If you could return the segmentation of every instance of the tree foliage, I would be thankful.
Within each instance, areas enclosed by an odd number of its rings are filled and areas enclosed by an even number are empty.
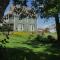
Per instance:
[[[0,0],[0,22],[2,22],[2,20],[1,20],[4,14],[4,12],[6,8],[9,3],[9,0]]]
[[[59,18],[58,14],[60,13],[60,0],[42,0],[42,2],[39,0],[34,0],[38,2],[39,2],[40,7],[42,4],[44,7],[39,9],[37,10],[41,12],[40,13],[42,13],[42,16],[46,17],[50,17],[51,16],[55,17],[56,27],[57,37],[59,41],[60,39],[60,27]],[[40,4],[40,2],[41,2],[41,3]],[[37,6],[38,8],[38,5]],[[41,9],[41,11],[40,10]]]
[[[27,17],[32,18],[36,18],[36,14],[34,10],[30,9],[29,10],[26,6],[22,6],[19,8],[15,7],[14,11],[17,15],[18,13],[20,17],[20,19]]]
[[[23,18],[27,17],[28,16],[30,18],[35,18],[36,16],[35,11],[33,9],[29,9],[27,6],[27,0],[14,0],[14,4],[16,5],[20,5],[20,7],[19,8],[15,7],[14,10],[15,13],[19,14],[21,20],[22,17]]]
[[[41,0],[37,0],[36,1],[40,3],[38,4],[43,4],[44,6],[44,14],[48,16],[48,15],[52,16],[58,13],[60,13],[60,0],[43,0],[39,1]]]

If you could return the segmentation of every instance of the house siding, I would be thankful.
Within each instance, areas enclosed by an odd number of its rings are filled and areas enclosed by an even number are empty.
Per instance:
[[[24,18],[19,20],[19,15],[13,15],[13,16],[9,18],[8,16],[8,19],[4,20],[7,21],[8,24],[13,24],[13,29],[12,27],[13,31],[25,31],[26,32],[37,31],[37,19],[29,18]]]

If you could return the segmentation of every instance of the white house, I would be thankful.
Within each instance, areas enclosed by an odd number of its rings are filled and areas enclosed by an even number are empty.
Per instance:
[[[11,9],[11,11],[9,12],[10,13],[3,17],[6,23],[8,23],[10,25],[12,31],[27,31],[28,32],[29,31],[29,32],[32,32],[32,31],[37,31],[37,19],[36,18],[30,18],[27,16],[25,18],[20,19],[20,15],[21,13],[18,14],[18,13],[17,13],[14,11],[14,8],[16,8],[16,7],[19,8],[20,6],[19,5],[16,5],[16,6],[12,7],[13,9]],[[26,13],[27,13],[27,10],[26,10]],[[22,8],[23,9],[23,8]],[[27,9],[27,8],[26,9]],[[29,10],[29,9],[28,9]],[[25,13],[24,14],[25,14]]]

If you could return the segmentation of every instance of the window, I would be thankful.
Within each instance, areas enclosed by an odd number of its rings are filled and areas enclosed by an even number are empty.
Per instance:
[[[30,30],[33,31],[34,31],[34,25],[30,25]]]
[[[23,31],[24,30],[23,26],[24,28],[24,24],[19,24],[18,27],[18,31]]]

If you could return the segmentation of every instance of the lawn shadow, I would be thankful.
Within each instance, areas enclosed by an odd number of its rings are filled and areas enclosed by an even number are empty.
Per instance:
[[[50,47],[43,52],[33,52],[32,50],[25,48],[1,48],[0,51],[0,59],[3,60],[60,60],[60,50],[56,49],[52,47]]]
[[[37,49],[38,45],[42,45],[51,44],[55,43],[56,39],[50,35],[46,36],[48,37],[42,37],[44,36],[37,35],[34,39],[30,39],[30,36],[29,39],[27,41],[22,44],[25,44],[32,45],[32,47],[36,47]]]
[[[54,40],[55,41],[53,37],[49,36],[46,38],[43,37],[38,35],[37,37],[32,40],[27,41],[22,44],[25,44],[32,45],[32,47],[37,49],[39,44],[42,44],[44,47],[46,43],[47,45],[50,44],[52,45],[47,47],[49,48],[47,48],[42,52],[38,51],[40,52],[34,52],[33,50],[26,47],[22,47],[10,48],[2,47],[4,46],[0,45],[0,59],[3,60],[60,60],[60,48],[58,44],[55,44]],[[29,38],[30,40],[30,37]],[[54,41],[51,41],[52,40]],[[54,42],[54,43],[53,44],[53,42]]]

